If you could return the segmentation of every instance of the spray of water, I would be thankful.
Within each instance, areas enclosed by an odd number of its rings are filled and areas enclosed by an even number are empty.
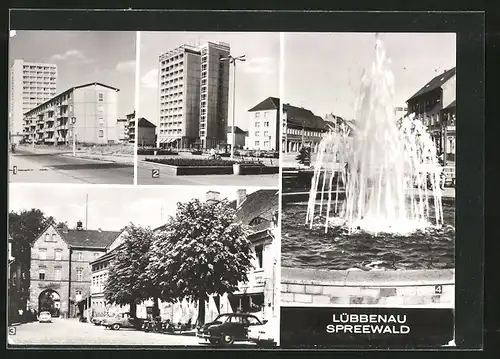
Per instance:
[[[442,211],[439,167],[436,154],[436,147],[422,123],[411,116],[398,120],[394,111],[394,78],[381,41],[377,36],[375,50],[376,57],[371,69],[363,74],[360,94],[357,103],[356,127],[354,131],[344,123],[331,129],[324,137],[319,145],[311,188],[306,221],[312,227],[317,218],[324,219],[325,233],[331,225],[346,225],[350,232],[360,230],[371,233],[392,233],[405,234],[424,229],[432,225],[440,226],[442,222]],[[345,191],[345,201],[339,201],[339,193]],[[426,187],[429,180],[432,191]],[[415,182],[423,185],[414,187]],[[317,200],[320,194],[319,205]]]

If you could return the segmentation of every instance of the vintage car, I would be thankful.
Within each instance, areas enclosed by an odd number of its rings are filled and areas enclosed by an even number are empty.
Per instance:
[[[220,314],[214,321],[207,323],[198,330],[197,337],[207,340],[212,344],[230,345],[237,341],[248,341],[248,328],[252,326],[262,325],[263,323],[255,316],[251,314],[235,313]]]
[[[454,187],[455,185],[456,172],[454,166],[444,166],[442,172],[444,175],[444,186],[449,186]]]
[[[264,321],[262,325],[256,325],[248,327],[248,340],[255,343],[259,346],[265,347],[272,346],[276,346],[276,334],[279,330],[279,326],[276,320],[270,320],[268,321]]]
[[[41,323],[52,323],[52,316],[50,312],[46,311],[41,311],[38,317],[38,321]]]
[[[117,313],[111,316],[107,317],[102,320],[101,325],[106,328],[114,330],[118,330],[122,328],[129,328],[140,329],[142,324],[141,319],[133,317],[130,313],[127,312],[123,313]]]

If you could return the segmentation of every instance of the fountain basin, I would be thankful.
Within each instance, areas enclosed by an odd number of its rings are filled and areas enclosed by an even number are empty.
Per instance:
[[[332,270],[281,267],[281,306],[330,306],[395,307],[454,308],[455,273],[453,269],[426,270],[390,271],[370,271]]]

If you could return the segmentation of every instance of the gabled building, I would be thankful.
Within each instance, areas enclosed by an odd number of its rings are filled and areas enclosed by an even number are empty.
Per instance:
[[[249,114],[249,128],[245,146],[251,150],[257,150],[278,151],[279,147],[279,119],[280,99],[273,97],[269,97],[247,111]]]
[[[143,117],[139,118],[137,123],[138,131],[137,137],[138,141],[138,146],[144,147],[145,146],[150,146],[154,147],[156,143],[156,125],[155,125]]]
[[[321,117],[316,115],[310,110],[300,107],[293,106],[289,104],[284,104],[282,109],[283,113],[282,123],[283,129],[282,139],[283,143],[282,146],[284,153],[295,152],[299,152],[302,147],[310,147],[312,152],[316,152],[320,142],[324,134],[328,129],[326,122]]]
[[[455,133],[456,125],[456,69],[455,67],[436,76],[420,89],[411,97],[407,100],[408,112],[415,114],[415,118],[420,120],[426,125],[439,153],[443,153],[446,161],[446,157],[454,158],[456,150],[456,137]]]
[[[57,227],[54,223],[49,224],[32,243],[30,277],[31,281],[30,294],[30,308],[38,311],[45,310],[51,311],[53,315],[59,315],[73,317],[79,313],[83,314],[84,309],[88,304],[91,282],[91,269],[89,264],[106,252],[109,245],[113,243],[121,233],[117,231],[89,230],[84,229],[81,222],[78,222],[75,229],[69,229],[66,225]]]
[[[234,132],[232,126],[228,126],[227,129],[227,133],[228,145],[232,144],[232,138],[234,135],[234,140],[235,148],[242,148],[245,146],[247,135],[247,133],[237,126],[235,126]]]

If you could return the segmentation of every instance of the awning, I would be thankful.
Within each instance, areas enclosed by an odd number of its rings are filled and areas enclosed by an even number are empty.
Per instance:
[[[167,143],[168,139],[166,138],[162,138],[159,143]]]
[[[175,139],[172,139],[168,142],[170,143],[172,143],[177,142],[175,141],[182,139],[180,138],[173,138]]]

